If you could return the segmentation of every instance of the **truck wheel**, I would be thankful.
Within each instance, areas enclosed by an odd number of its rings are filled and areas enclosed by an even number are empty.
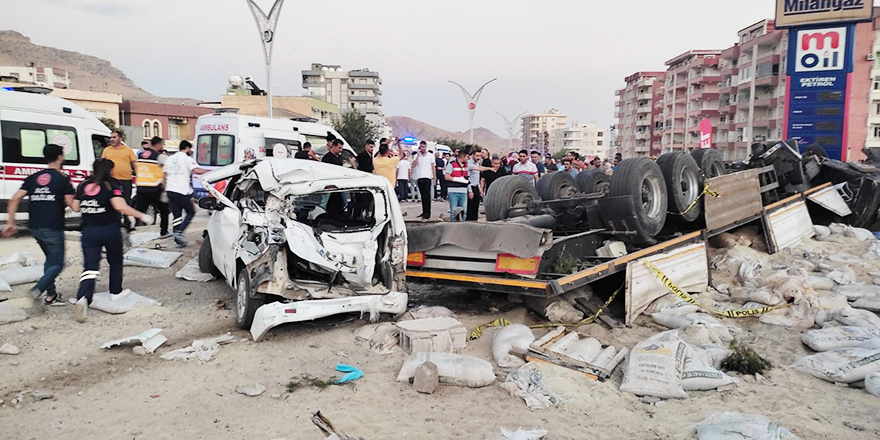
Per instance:
[[[198,260],[199,268],[202,273],[209,273],[217,277],[221,275],[218,268],[214,264],[212,257],[212,250],[209,236],[206,235],[199,249]]]
[[[630,196],[634,201],[636,222],[631,227],[637,234],[631,241],[650,242],[661,230],[665,224],[667,212],[667,191],[662,172],[657,164],[649,158],[643,157],[622,160],[617,166],[612,176],[610,188],[610,196]]]
[[[250,329],[256,311],[263,303],[263,300],[251,297],[251,290],[250,281],[247,269],[243,268],[239,273],[237,280],[237,286],[234,301],[235,325],[241,329]]]
[[[716,150],[709,148],[705,148],[703,149],[692,150],[691,155],[696,162],[703,174],[707,178],[713,178],[726,174],[721,154]]]
[[[488,221],[496,221],[503,220],[509,217],[510,209],[518,207],[524,207],[530,202],[538,199],[538,195],[534,186],[525,178],[521,176],[512,175],[502,177],[493,182],[491,188],[487,193],[484,201],[486,217]]]
[[[668,197],[668,206],[673,215],[688,222],[696,220],[702,212],[702,199],[691,207],[692,203],[700,196],[703,186],[700,169],[692,156],[684,152],[674,152],[662,155],[658,158],[657,163],[661,170],[665,180]],[[690,208],[685,214],[679,214]]]
[[[581,192],[587,194],[605,192],[610,185],[611,180],[603,170],[595,169],[581,171],[577,176],[576,181]]]
[[[569,173],[563,172],[552,172],[541,177],[536,184],[536,189],[539,197],[545,201],[561,199],[566,199],[574,197],[578,192],[578,186],[574,178]]]

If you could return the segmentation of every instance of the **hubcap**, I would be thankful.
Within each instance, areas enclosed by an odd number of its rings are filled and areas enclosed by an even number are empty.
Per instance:
[[[683,168],[680,178],[681,184],[681,193],[686,205],[688,205],[698,196],[698,184],[696,174],[687,168]]]
[[[559,199],[565,199],[574,197],[578,192],[577,188],[569,185],[562,185],[559,190],[557,194]]]
[[[655,218],[659,216],[661,212],[660,206],[661,190],[659,179],[655,176],[646,176],[642,182],[641,191],[641,200],[643,212],[650,218]]]
[[[521,190],[517,190],[512,194],[510,204],[511,208],[519,207],[523,207],[532,201],[532,196],[526,191]]]

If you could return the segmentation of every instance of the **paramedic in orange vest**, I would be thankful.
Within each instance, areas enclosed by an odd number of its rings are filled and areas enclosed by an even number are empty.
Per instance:
[[[468,155],[466,151],[462,150],[457,153],[456,158],[446,165],[445,172],[445,178],[448,187],[447,191],[450,210],[450,221],[457,221],[455,213],[456,208],[462,208],[461,219],[466,219],[469,181],[468,180],[468,166],[467,161]]]
[[[169,212],[167,197],[164,193],[164,183],[165,175],[163,169],[164,160],[168,158],[163,154],[164,148],[164,140],[159,137],[152,137],[150,148],[142,151],[138,157],[136,165],[136,175],[137,195],[135,203],[135,210],[145,213],[149,206],[153,206],[160,219],[160,234],[162,238],[170,237],[168,228],[169,224]]]

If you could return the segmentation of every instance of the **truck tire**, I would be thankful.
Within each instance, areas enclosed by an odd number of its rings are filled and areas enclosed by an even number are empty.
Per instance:
[[[485,197],[484,204],[487,221],[498,221],[508,218],[510,209],[518,206],[523,207],[530,202],[538,199],[538,195],[534,186],[525,178],[521,176],[512,175],[502,177],[493,182]]]
[[[242,268],[237,278],[236,290],[233,301],[234,305],[235,325],[241,329],[250,329],[257,309],[263,304],[262,299],[252,297],[249,274],[246,268]]]
[[[668,201],[666,187],[662,172],[657,164],[649,158],[643,157],[622,160],[617,166],[611,178],[610,197],[629,196],[634,200],[636,222],[630,228],[636,232],[636,236],[631,238],[631,241],[651,242],[656,235],[661,231],[666,221]]]
[[[579,172],[576,179],[580,192],[587,194],[605,192],[610,185],[611,180],[603,170],[597,169],[591,169]]]
[[[205,235],[204,239],[199,249],[198,260],[199,268],[202,273],[208,273],[213,274],[216,278],[221,276],[219,269],[215,266],[213,261],[211,244],[209,236]]]
[[[692,150],[691,155],[696,162],[706,179],[707,178],[714,178],[726,174],[725,168],[723,162],[721,153],[714,149],[708,148]]]
[[[540,177],[536,185],[536,189],[539,197],[544,201],[573,198],[578,192],[578,186],[574,178],[569,173],[563,172],[553,172]]]
[[[701,171],[694,158],[686,152],[672,152],[660,156],[657,161],[665,180],[668,197],[668,206],[670,214],[687,222],[691,222],[697,219],[702,213],[702,200],[700,196],[703,186]],[[699,201],[691,207],[694,200]],[[687,212],[680,214],[686,210]]]

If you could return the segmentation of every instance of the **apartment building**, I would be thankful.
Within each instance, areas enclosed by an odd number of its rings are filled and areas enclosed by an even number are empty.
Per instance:
[[[607,145],[604,130],[594,122],[586,123],[573,122],[570,127],[557,128],[550,132],[549,153],[576,151],[582,156],[586,156],[605,158]]]
[[[653,150],[652,145],[660,146],[660,130],[655,128],[655,124],[663,125],[661,119],[663,106],[664,84],[666,72],[638,72],[625,78],[626,87],[615,92],[619,99],[615,102],[615,116],[618,120],[617,127],[617,136],[611,148],[610,156],[620,152],[624,157],[651,156],[659,155],[659,149]]]
[[[869,98],[869,108],[867,124],[866,148],[880,148],[880,17],[874,19],[873,23],[873,29],[875,33],[875,38],[873,43],[871,52],[866,56],[866,60],[872,62],[870,77],[872,81]]]
[[[774,29],[773,20],[762,20],[738,32],[738,42],[721,53],[719,64],[722,79],[720,87],[720,113],[716,134],[713,138],[713,146],[721,152],[725,160],[734,161],[745,159],[750,153],[750,143],[782,138],[785,113],[786,74],[784,69],[788,44],[787,31]]]
[[[566,127],[566,120],[567,116],[556,109],[551,109],[543,113],[526,115],[522,117],[522,148],[530,150],[537,150],[543,152],[549,151],[550,141],[550,133],[554,130]]]
[[[694,149],[699,148],[700,133],[699,124],[702,119],[707,118],[712,122],[713,127],[717,127],[719,116],[719,86],[721,76],[717,66],[721,50],[691,50],[669,60],[664,64],[668,65],[663,91],[662,124],[655,124],[655,128],[661,132],[659,149],[655,143],[653,148],[661,153]]]
[[[0,81],[35,84],[44,87],[49,87],[57,89],[65,89],[70,87],[70,74],[65,70],[56,68],[28,66],[0,66]]]
[[[321,100],[329,102],[338,106],[340,112],[356,110],[365,114],[368,120],[376,124],[384,125],[384,115],[381,108],[381,89],[382,81],[379,73],[368,69],[344,70],[339,65],[325,65],[317,63],[312,63],[309,70],[302,71],[302,87],[308,91],[308,95]]]

